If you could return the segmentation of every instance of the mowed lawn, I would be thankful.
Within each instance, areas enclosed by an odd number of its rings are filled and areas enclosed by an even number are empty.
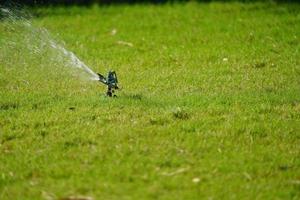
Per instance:
[[[73,196],[91,197],[95,199],[294,199],[300,199],[300,4],[187,3],[168,5],[124,5],[73,7],[29,8],[34,16],[31,20],[35,27],[45,27],[55,39],[62,42],[67,49],[72,51],[94,71],[104,73],[111,69],[116,70],[122,90],[118,92],[118,98],[105,98],[106,86],[82,78],[80,74],[68,73],[72,69],[56,59],[50,51],[41,45],[42,54],[26,47],[35,36],[16,28],[19,32],[10,30],[2,19],[0,26],[0,200],[64,199]],[[10,44],[20,44],[20,48],[12,48]]]

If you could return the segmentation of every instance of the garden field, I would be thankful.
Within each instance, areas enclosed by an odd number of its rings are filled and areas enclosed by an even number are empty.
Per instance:
[[[238,199],[300,199],[300,4],[252,3],[191,3],[154,4],[71,6],[64,6],[27,8],[32,15],[7,21],[5,17],[0,18],[0,200],[70,199],[117,199]],[[117,72],[121,90],[117,91],[118,98],[105,97],[106,86],[98,82],[88,80],[82,72],[70,64],[68,58],[48,45],[49,38],[71,51],[94,71],[106,74],[111,68]]]

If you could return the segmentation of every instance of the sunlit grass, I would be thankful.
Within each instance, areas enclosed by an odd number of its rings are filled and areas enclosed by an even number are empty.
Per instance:
[[[299,191],[300,83],[299,42],[300,24],[299,5],[219,3],[201,4],[190,3],[169,5],[126,5],[99,7],[40,8],[32,10],[35,16],[32,20],[34,27],[46,27],[54,38],[64,42],[66,47],[73,52],[96,72],[106,73],[110,68],[117,71],[122,90],[118,92],[118,98],[108,98],[104,96],[106,88],[102,85],[77,77],[65,66],[56,61],[51,50],[37,56],[31,52],[26,52],[27,46],[20,47],[19,51],[8,47],[5,40],[9,35],[2,22],[0,28],[0,199],[57,199],[74,195],[90,196],[98,199],[299,199]],[[18,40],[23,41],[22,35],[15,33]]]

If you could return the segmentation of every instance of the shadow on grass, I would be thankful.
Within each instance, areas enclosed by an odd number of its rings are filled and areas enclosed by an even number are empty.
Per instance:
[[[104,8],[109,6],[126,5],[151,5],[174,4],[184,4],[189,2],[202,3],[204,4],[213,2],[228,3],[233,2],[246,3],[244,4],[251,3],[259,2],[261,3],[265,2],[267,7],[271,3],[274,5],[282,6],[286,5],[293,12],[299,12],[300,0],[5,0],[0,2],[0,8],[8,8],[16,13],[16,15],[28,18],[27,15],[37,17],[42,17],[50,15],[59,16],[71,16],[78,15],[82,13],[82,8],[89,8],[96,5],[100,6]],[[6,18],[4,12],[3,14],[0,9],[0,21]],[[262,8],[262,6],[254,6],[253,10]],[[26,12],[27,9],[23,10],[24,6],[29,8],[30,12]],[[72,8],[70,9],[64,9],[66,8]]]
[[[93,4],[107,5],[116,4],[154,4],[175,3],[179,3],[190,2],[190,0],[5,0],[0,2],[0,4],[9,6],[9,5],[13,4],[17,4],[31,6],[70,6],[74,5],[83,6],[89,6]],[[193,0],[193,2],[203,3],[218,2],[239,2],[243,3],[262,2],[266,2],[287,3],[300,3],[300,1],[298,0],[245,0]]]
[[[170,103],[171,102],[162,101],[156,98],[151,98],[138,93],[122,93],[124,94],[120,94],[115,98],[111,98],[104,95],[99,98],[100,97],[94,97],[96,98],[93,104],[95,107],[104,106],[111,106],[109,105],[124,107],[130,106],[137,107],[163,108],[167,107]]]

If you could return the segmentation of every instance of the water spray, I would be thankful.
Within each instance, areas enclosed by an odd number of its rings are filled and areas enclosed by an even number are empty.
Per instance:
[[[110,97],[118,97],[114,94],[115,92],[115,90],[119,89],[118,85],[118,81],[116,72],[114,71],[109,71],[107,77],[107,78],[102,75],[99,73],[97,73],[99,77],[99,82],[103,83],[103,84],[107,85],[108,88],[107,89],[106,95]]]
[[[31,53],[31,59],[35,57],[39,58],[40,57],[45,58],[44,54],[49,53],[48,61],[51,61],[51,63],[52,67],[57,66],[63,66],[70,67],[70,69],[80,69],[78,72],[78,76],[84,76],[89,80],[98,81],[107,86],[107,90],[106,95],[109,97],[116,97],[115,90],[119,89],[117,75],[115,71],[109,71],[106,78],[101,73],[96,73],[88,66],[82,61],[71,51],[67,50],[61,42],[56,42],[51,35],[45,28],[34,27],[29,19],[30,15],[24,11],[19,9],[13,10],[6,8],[2,8],[0,5],[0,19],[3,18],[4,22],[3,24],[5,29],[9,33],[6,38],[7,40],[6,44],[6,48],[17,51],[20,47],[24,47],[24,51],[27,51]],[[23,64],[27,64],[25,59]],[[52,63],[54,61],[56,62]]]

